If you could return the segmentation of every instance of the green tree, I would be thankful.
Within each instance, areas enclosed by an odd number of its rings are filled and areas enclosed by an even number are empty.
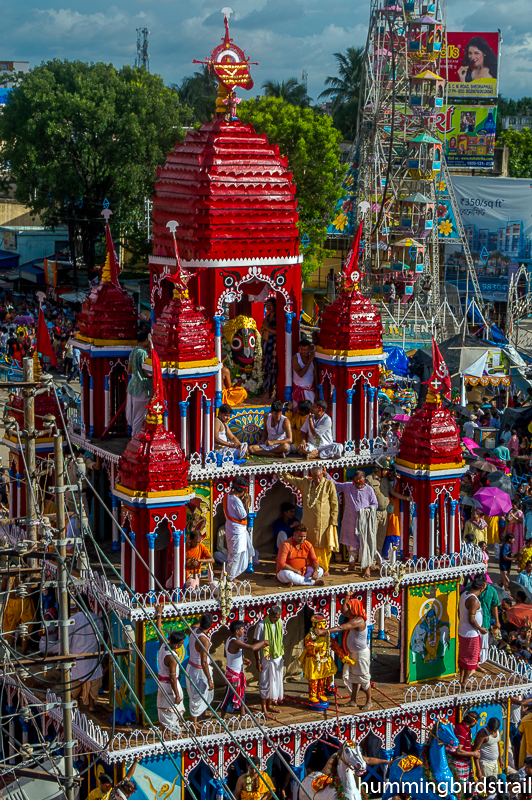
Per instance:
[[[120,230],[137,228],[143,217],[144,199],[152,194],[157,167],[165,162],[166,154],[183,135],[182,123],[190,114],[189,110],[180,106],[177,93],[166,86],[160,76],[129,66],[118,70],[111,64],[53,60],[35,68],[22,78],[0,116],[0,164],[3,168],[2,189],[14,187],[15,198],[24,203],[49,226],[69,223],[71,235],[81,238],[84,261],[91,270],[95,264],[95,245],[103,233],[102,207],[106,198],[113,212],[112,222],[120,224]]]
[[[178,93],[180,102],[193,110],[191,121],[194,123],[203,123],[208,121],[214,116],[218,85],[218,81],[213,71],[209,69],[207,65],[203,65],[200,71],[195,72],[193,75],[185,77],[180,84],[174,87]]]
[[[508,100],[500,96],[497,106],[497,119],[496,132],[498,137],[502,131],[502,118],[506,116],[531,115],[532,113],[532,97],[524,97],[517,100],[512,99]]]
[[[258,133],[266,133],[271,144],[277,144],[282,155],[286,156],[296,184],[299,215],[300,247],[304,257],[302,270],[304,281],[323,261],[327,227],[337,200],[340,196],[343,177],[345,171],[340,162],[339,143],[342,137],[332,124],[331,119],[310,109],[296,107],[277,98],[267,98],[260,100],[249,100],[239,105],[239,117],[245,122],[250,122]],[[303,237],[308,236],[308,245],[304,247]]]
[[[356,132],[360,86],[363,73],[365,48],[352,46],[347,48],[345,53],[335,53],[334,55],[337,60],[338,76],[328,76],[325,81],[326,89],[319,95],[319,99],[332,100],[333,121],[335,125],[346,139],[353,139]]]
[[[532,177],[532,134],[530,128],[523,128],[522,132],[512,129],[508,129],[501,134],[496,144],[500,146],[505,144],[509,149],[509,162],[508,164],[510,177],[521,177],[528,178]]]
[[[307,93],[307,86],[303,83],[299,83],[295,76],[285,81],[278,82],[276,81],[266,81],[262,86],[267,97],[273,97],[278,98],[294,106],[309,107],[311,99]]]

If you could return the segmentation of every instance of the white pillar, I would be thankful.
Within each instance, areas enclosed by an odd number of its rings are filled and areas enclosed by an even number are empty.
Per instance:
[[[213,317],[214,325],[214,333],[215,355],[219,362],[217,371],[215,377],[215,408],[218,408],[222,403],[222,333],[222,328],[223,316],[215,316]]]
[[[156,533],[150,533],[145,536],[148,542],[149,551],[148,552],[149,556],[148,560],[149,574],[149,590],[150,594],[154,593],[155,588],[154,569],[155,562],[154,555],[154,546],[156,537]],[[153,596],[150,600],[154,601]]]
[[[292,399],[292,322],[295,314],[289,310],[285,310],[285,399],[286,403]]]
[[[173,542],[174,546],[173,555],[173,589],[179,591],[182,589],[182,584],[180,572],[179,545],[182,534],[183,536],[183,531],[177,530],[179,531],[172,531]]]
[[[434,557],[435,553],[435,523],[436,503],[431,503],[429,506],[430,511],[429,548],[429,557]]]
[[[110,420],[110,401],[109,380],[109,376],[107,375],[104,380],[105,380],[104,387],[105,385],[104,396],[104,430],[108,427]],[[92,402],[92,396],[91,398],[91,404]]]
[[[417,558],[417,505],[413,502],[411,502],[410,507],[410,511],[412,515],[413,539],[413,556]]]
[[[80,371],[80,390],[81,388],[80,397],[80,427],[83,437],[86,433],[85,422],[84,395],[84,377],[83,368]]]
[[[124,584],[126,580],[125,576],[126,576],[125,562],[126,556],[126,545],[125,534],[121,533],[120,541],[121,561],[121,577]]]
[[[129,533],[129,538],[131,542],[131,563],[130,570],[131,574],[130,579],[130,589],[134,592],[136,588],[136,561],[135,554],[136,556],[135,541],[135,534],[132,530]]]
[[[364,404],[363,402],[364,413],[363,438],[365,437],[369,439],[368,434],[368,402],[368,384],[364,382],[362,385],[364,394]]]
[[[336,389],[333,385],[332,390],[332,426],[333,430],[332,432],[334,441],[337,441],[337,406],[336,393]]]
[[[93,381],[93,377],[91,374],[89,377],[89,391],[90,397],[89,404],[90,402],[89,415],[89,435],[91,438],[94,434],[94,400]]]
[[[206,456],[210,452],[211,446],[211,439],[210,435],[211,431],[211,408],[212,402],[210,399],[206,399],[205,403],[204,426],[204,451]]]
[[[374,428],[373,423],[374,423],[373,400],[373,392],[371,387],[369,387],[367,393],[368,419],[369,423],[368,438],[370,442],[374,439]]]
[[[10,480],[9,487],[9,515],[12,520],[15,515],[14,509],[15,505],[15,473],[11,468],[9,471]]]
[[[353,394],[354,390],[351,389],[347,391],[347,408],[346,433],[346,437],[347,441],[352,441],[352,408]]]
[[[187,439],[186,414],[188,405],[188,401],[180,401],[179,403],[181,418],[181,446],[186,456],[188,454]]]
[[[460,395],[461,399],[460,402],[462,406],[466,406],[467,402],[466,392],[466,388],[465,376],[461,374],[460,379]]]

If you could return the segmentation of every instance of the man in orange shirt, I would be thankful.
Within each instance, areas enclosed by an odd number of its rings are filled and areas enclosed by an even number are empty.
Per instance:
[[[214,559],[208,549],[201,541],[201,533],[194,531],[190,533],[186,543],[186,579],[191,577],[200,572],[202,563],[214,563]]]
[[[305,525],[299,524],[293,528],[293,536],[282,543],[278,553],[276,565],[277,578],[281,583],[290,585],[299,584],[323,586],[324,582],[321,578],[324,570],[319,566],[318,559],[313,547],[307,540],[307,529]]]

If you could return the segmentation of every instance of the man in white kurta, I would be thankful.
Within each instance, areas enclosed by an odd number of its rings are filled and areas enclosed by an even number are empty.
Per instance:
[[[247,516],[249,507],[248,482],[242,477],[237,477],[233,482],[231,491],[224,496],[223,506],[226,519],[225,526],[225,533],[227,549],[227,577],[231,582],[246,570],[252,562],[253,550],[247,528]]]
[[[281,621],[281,607],[275,605],[270,608],[264,620],[256,624],[254,636],[255,642],[267,640],[265,646],[259,651],[255,651],[256,662],[259,673],[259,688],[261,705],[263,713],[279,713],[274,704],[283,700],[284,694],[283,682],[284,666],[283,656],[284,652],[284,634]]]
[[[319,399],[313,406],[311,412],[302,426],[300,432],[302,441],[299,447],[299,452],[308,457],[318,457],[321,459],[327,459],[340,457],[343,452],[343,445],[333,442],[332,421],[330,416],[326,414],[327,405],[325,401]]]
[[[189,660],[186,670],[186,683],[189,700],[190,716],[193,723],[211,706],[214,695],[214,688],[212,668],[208,651],[210,650],[211,644],[208,634],[213,625],[213,618],[211,614],[202,614],[199,623],[193,626],[189,641]]]

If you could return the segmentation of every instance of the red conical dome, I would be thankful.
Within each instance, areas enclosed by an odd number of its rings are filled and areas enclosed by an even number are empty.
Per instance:
[[[154,347],[163,363],[173,362],[180,365],[190,362],[216,360],[213,329],[210,322],[200,309],[194,305],[186,292],[181,293],[176,290],[173,297],[152,327],[152,339]]]
[[[173,433],[163,427],[163,416],[165,409],[164,390],[160,362],[156,351],[153,356],[153,392],[148,407],[148,412],[140,431],[132,437],[119,461],[119,483],[121,487],[140,493],[161,492],[169,492],[176,494],[187,487],[188,463]]]
[[[35,418],[35,428],[39,431],[44,431],[44,417],[50,414],[55,417],[57,427],[61,430],[64,430],[63,421],[61,410],[65,413],[63,408],[60,410],[56,396],[53,390],[47,391],[36,395],[34,408]],[[12,410],[9,412],[16,420],[21,430],[24,428],[24,398],[20,395],[15,395],[12,401],[8,404]],[[33,351],[34,380],[39,381],[42,375],[42,371],[37,351]],[[53,430],[49,435],[53,437]]]
[[[102,280],[98,285],[92,288],[82,305],[82,309],[77,319],[79,330],[78,338],[96,343],[111,341],[118,341],[123,344],[136,344],[137,338],[138,315],[132,299],[123,288],[111,282]]]
[[[118,467],[120,485],[136,492],[168,492],[177,493],[177,490],[187,488],[188,463],[173,433],[165,430],[162,425],[158,425],[154,430],[145,424],[143,428],[131,439],[120,459]]]
[[[348,355],[355,355],[363,353],[377,354],[382,352],[382,330],[381,317],[375,305],[358,291],[350,292],[342,291],[331,305],[326,307],[320,327],[319,349],[326,352],[335,351],[341,351]]]
[[[278,147],[270,145],[265,135],[258,135],[250,124],[245,125],[237,119],[227,123],[220,114],[210,122],[203,124],[200,129],[187,132],[184,143],[176,143],[174,151],[169,153],[164,167],[158,169],[153,208],[153,230],[154,254],[173,258],[175,252],[172,237],[165,225],[175,219],[179,224],[176,234],[178,249],[184,261],[224,260],[268,258],[280,262],[299,262],[297,205],[292,175],[288,170],[287,159],[280,156]]]
[[[448,409],[441,407],[437,403],[428,401],[422,408],[417,409],[406,424],[402,436],[396,463],[411,467],[429,469],[444,469],[447,465],[456,466],[463,466],[463,460],[460,435],[458,428]]]

